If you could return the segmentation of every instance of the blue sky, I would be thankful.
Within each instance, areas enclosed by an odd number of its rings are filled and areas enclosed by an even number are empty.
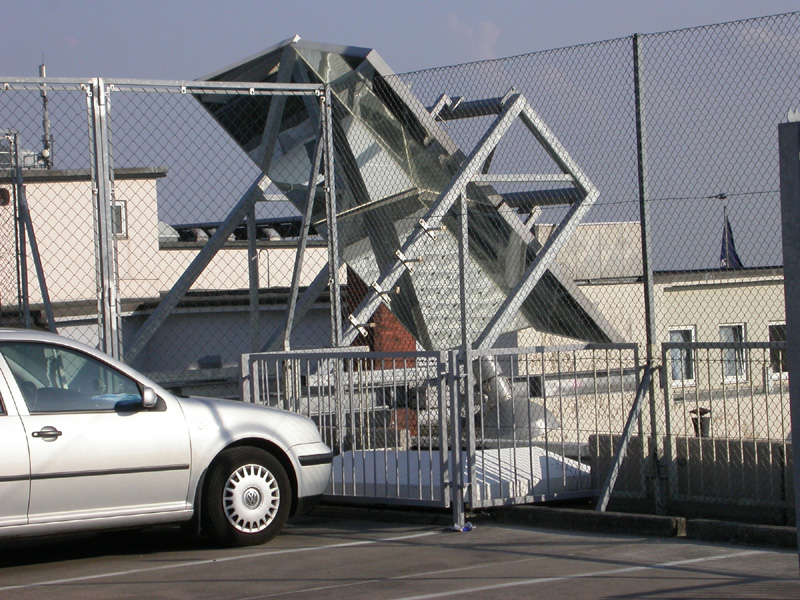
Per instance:
[[[102,76],[159,79],[195,79],[296,34],[310,40],[375,48],[397,73],[605,40],[640,33],[651,33],[800,10],[800,0],[678,0],[536,1],[526,0],[403,1],[235,0],[224,1],[192,0],[0,0],[0,12],[3,18],[3,49],[0,55],[0,74],[8,76],[35,76],[44,55],[49,76],[66,77]]]

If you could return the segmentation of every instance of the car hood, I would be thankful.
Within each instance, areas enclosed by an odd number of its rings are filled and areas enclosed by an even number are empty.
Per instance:
[[[191,432],[215,433],[227,441],[233,441],[251,436],[268,438],[286,449],[299,444],[321,442],[319,431],[312,420],[302,415],[284,410],[233,400],[199,397],[177,397],[188,423]]]

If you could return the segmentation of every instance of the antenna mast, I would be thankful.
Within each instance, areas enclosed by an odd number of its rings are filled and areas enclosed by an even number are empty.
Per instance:
[[[46,84],[42,83],[40,92],[43,104],[43,149],[41,152],[41,156],[45,164],[46,169],[52,169],[53,165],[52,146],[52,137],[50,131],[50,124]],[[39,68],[39,75],[42,79],[46,77],[46,69],[44,61]]]

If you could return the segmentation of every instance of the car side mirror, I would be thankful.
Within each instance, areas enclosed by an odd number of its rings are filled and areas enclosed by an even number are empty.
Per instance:
[[[142,405],[144,409],[150,409],[154,408],[157,404],[158,398],[155,392],[152,388],[145,387],[142,394]]]

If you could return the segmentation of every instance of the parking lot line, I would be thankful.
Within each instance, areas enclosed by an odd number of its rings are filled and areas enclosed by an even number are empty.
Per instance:
[[[282,591],[277,593],[238,598],[235,600],[259,600],[265,598],[297,594],[327,591],[348,587],[352,587],[385,581],[398,581],[437,575],[443,575],[456,573],[462,571],[474,571],[481,568],[488,567],[496,567],[498,562],[490,562],[479,564],[471,564],[467,566],[451,569],[444,569],[398,576],[389,578],[375,578],[362,581],[300,589],[286,592]],[[542,557],[537,556],[527,558],[502,562],[503,566],[527,562],[538,561]]]
[[[742,552],[673,561],[649,565],[642,565],[562,576],[533,578],[499,584],[479,586],[429,594],[410,596],[399,598],[394,600],[428,600],[481,592],[491,591],[550,582],[564,581],[584,578],[610,576],[654,569],[668,569],[688,565],[712,561],[736,558],[764,553],[758,550],[751,550]]]
[[[0,591],[18,590],[88,581],[142,573],[193,567],[210,564],[216,564],[276,555],[322,551],[334,549],[378,544],[420,538],[439,534],[444,531],[439,530],[370,540],[364,540],[326,545],[265,551],[245,554],[229,557],[188,561],[180,563],[143,568],[125,570],[46,581],[0,587]]]

